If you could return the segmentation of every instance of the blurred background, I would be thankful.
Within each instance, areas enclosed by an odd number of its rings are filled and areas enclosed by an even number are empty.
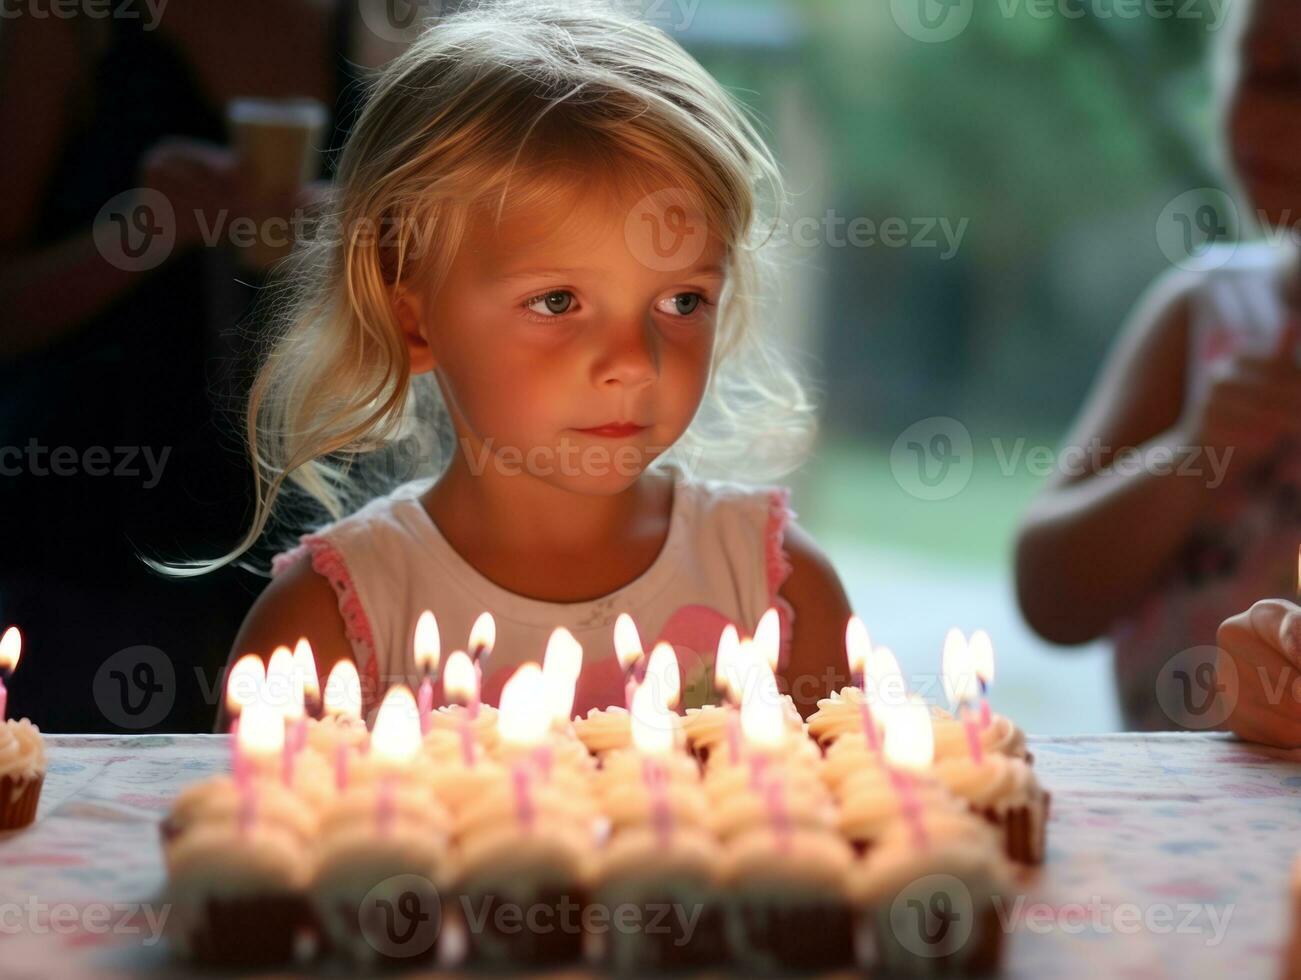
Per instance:
[[[1160,16],[1172,3],[1128,5],[1085,0],[639,0],[629,5],[673,34],[759,115],[793,192],[776,323],[819,386],[825,433],[812,464],[790,478],[798,518],[828,550],[876,641],[891,646],[927,695],[948,626],[989,629],[998,655],[993,703],[1036,734],[1110,731],[1119,724],[1105,646],[1054,650],[1029,633],[1015,606],[1009,565],[1013,530],[1111,342],[1143,287],[1171,263],[1158,228],[1169,203],[1218,182],[1207,56],[1225,17],[1228,0],[1181,2],[1184,17]],[[324,115],[307,112],[317,156],[301,178],[325,182],[355,107],[357,66],[383,65],[424,23],[455,4],[307,0],[222,7],[177,0],[140,8],[141,23],[10,18],[0,24],[0,124],[25,134],[24,148],[0,173],[11,192],[1,210],[0,319],[10,357],[3,379],[15,419],[60,401],[73,429],[99,414],[93,384],[123,367],[123,345],[106,342],[73,370],[14,329],[21,316],[61,323],[99,315],[126,286],[110,279],[142,257],[128,253],[70,295],[54,272],[97,260],[89,230],[122,188],[143,186],[202,197],[228,176],[229,157],[206,150],[159,161],[158,145],[175,134],[227,147],[267,120],[229,113],[234,95],[302,96],[320,102]],[[153,378],[214,363],[237,392],[243,354],[234,325],[251,310],[261,279],[257,268],[212,247],[169,259],[151,280],[160,320],[203,300],[195,344],[152,362]],[[115,619],[102,585],[118,554],[85,565],[84,582],[73,582],[65,551],[32,544],[41,575],[18,562],[0,588],[6,611],[44,603],[45,619],[114,650],[141,633],[138,614]],[[128,524],[158,546],[210,552],[213,539],[228,543],[248,515],[244,473],[234,464],[176,489],[177,510],[134,514]],[[223,664],[229,638],[217,625],[239,616],[261,584],[232,569],[201,587],[175,587],[155,603],[156,648],[191,642],[196,663]],[[201,432],[197,445],[238,450],[237,432],[183,411],[152,435],[130,427],[149,410],[131,408],[120,428],[68,439],[170,443]],[[123,665],[101,664],[95,682],[99,704],[133,680],[146,692],[167,661],[132,646]],[[69,497],[98,488],[45,480],[33,493],[59,513],[70,513]],[[18,672],[16,691],[58,681],[61,654]],[[186,728],[201,716],[203,691],[186,694],[168,722]],[[105,727],[149,727],[123,693],[124,712]],[[128,590],[138,569],[127,561],[117,585]],[[297,64],[274,54],[294,36]],[[188,517],[196,500],[210,510],[198,526]],[[66,730],[86,709],[69,699]],[[68,395],[52,399],[49,369]]]

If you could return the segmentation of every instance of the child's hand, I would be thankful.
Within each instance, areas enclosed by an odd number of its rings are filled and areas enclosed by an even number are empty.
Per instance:
[[[1294,351],[1300,332],[1294,323],[1283,330],[1274,351],[1267,356],[1238,354],[1218,368],[1204,397],[1191,407],[1183,424],[1192,445],[1233,451],[1232,464],[1238,466],[1258,461],[1273,451],[1282,437],[1301,435],[1301,372],[1296,363]]]
[[[1221,657],[1230,659],[1237,671],[1238,695],[1228,720],[1229,727],[1243,739],[1282,747],[1301,747],[1301,608],[1291,602],[1270,599],[1257,602],[1247,611],[1225,621],[1219,628],[1217,642]]]

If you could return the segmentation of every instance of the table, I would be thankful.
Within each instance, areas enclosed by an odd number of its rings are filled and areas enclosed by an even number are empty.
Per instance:
[[[1123,735],[1031,738],[1037,772],[1054,796],[1046,867],[1028,876],[1025,899],[1004,909],[1005,921],[1014,924],[1004,974],[1010,977],[1194,977],[1277,978],[1289,921],[1288,880],[1293,857],[1301,846],[1301,753],[1269,752],[1216,734]],[[165,908],[158,900],[163,881],[156,824],[180,786],[226,768],[229,755],[222,735],[174,736],[48,736],[49,769],[35,826],[0,838],[0,977],[191,976],[156,937]]]

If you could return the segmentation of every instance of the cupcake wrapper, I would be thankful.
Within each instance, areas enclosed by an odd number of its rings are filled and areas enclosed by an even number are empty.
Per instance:
[[[721,907],[711,902],[702,909],[690,934],[685,936],[680,928],[681,923],[671,916],[662,922],[659,931],[620,932],[610,927],[601,938],[602,958],[606,967],[615,972],[692,970],[725,962],[727,950],[725,922]],[[642,913],[639,921],[650,922],[660,909],[680,903],[682,899],[666,896],[659,899],[648,899],[638,903]]]
[[[874,970],[911,975],[950,975],[981,976],[996,972],[1001,962],[1004,939],[1004,930],[992,902],[980,910],[972,931],[960,949],[939,956],[923,956],[914,951],[915,944],[904,944],[892,932],[887,915],[869,913],[868,929],[871,945],[869,966]],[[939,946],[944,936],[927,937],[927,947]]]
[[[9,776],[0,777],[0,831],[14,830],[30,825],[34,820],[45,775],[43,771],[34,778],[25,778],[19,779]]]
[[[1001,814],[990,808],[972,810],[1003,831],[1005,852],[1008,858],[1016,862],[1029,865],[1038,865],[1044,862],[1046,843],[1046,831],[1051,796],[1045,791],[1038,806],[1030,805],[1009,809]]]
[[[776,899],[770,902],[754,902],[740,896],[730,910],[728,925],[731,955],[738,964],[760,971],[835,969],[852,965],[855,958],[855,925],[851,909],[844,903],[832,901],[783,905]]]
[[[265,968],[290,965],[298,960],[302,951],[314,945],[316,937],[316,922],[311,907],[303,895],[259,895],[235,898],[209,898],[204,905],[205,914],[188,938],[193,960],[213,966]]]
[[[578,889],[557,887],[540,891],[526,901],[504,900],[495,895],[478,895],[460,896],[457,905],[465,938],[467,962],[491,964],[524,964],[536,966],[556,966],[576,962],[584,956],[586,935],[581,926],[581,909],[587,904],[588,896]],[[500,908],[513,905],[526,909],[537,906],[553,910],[556,915],[549,920],[556,924],[548,930],[536,931],[529,929],[522,916],[513,916],[511,928],[502,929],[498,917]],[[561,903],[579,906],[572,923],[578,928],[566,929],[559,919]],[[474,911],[475,923],[468,918],[463,903],[468,901]],[[481,918],[482,926],[477,931],[474,926]]]

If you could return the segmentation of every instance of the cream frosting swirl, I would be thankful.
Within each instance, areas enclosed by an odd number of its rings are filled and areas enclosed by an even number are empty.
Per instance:
[[[9,719],[0,725],[0,777],[9,777],[15,781],[32,780],[44,775],[46,768],[46,760],[44,742],[38,727],[27,719]]]

